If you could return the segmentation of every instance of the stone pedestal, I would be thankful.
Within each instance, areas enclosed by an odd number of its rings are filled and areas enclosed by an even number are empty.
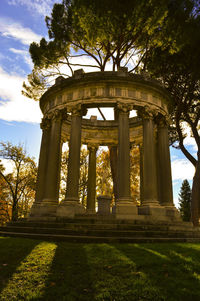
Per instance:
[[[115,215],[117,219],[126,219],[135,220],[139,219],[138,212],[138,207],[134,202],[132,199],[127,200],[127,198],[121,198],[121,199],[116,201],[115,210],[114,208]]]
[[[111,203],[112,197],[104,195],[101,195],[97,197],[98,203],[98,214],[101,215],[109,215],[111,212]]]

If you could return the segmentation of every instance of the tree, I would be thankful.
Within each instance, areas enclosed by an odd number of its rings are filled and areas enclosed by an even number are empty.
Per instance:
[[[4,180],[0,176],[0,225],[2,225],[9,221],[10,219],[9,209],[8,202],[8,195],[9,195],[7,190],[7,186]],[[1,163],[1,159],[0,162],[0,171],[3,172],[4,172],[5,169]]]
[[[172,96],[173,100],[171,110],[171,118],[172,122],[170,130],[171,134],[171,142],[173,146],[180,148],[188,160],[192,163],[195,168],[195,172],[193,180],[192,191],[192,221],[195,226],[199,225],[200,209],[200,128],[200,60],[199,62],[200,52],[199,46],[200,40],[200,23],[199,6],[196,6],[196,9],[191,14],[187,14],[187,22],[182,25],[178,42],[180,46],[178,52],[172,54],[168,49],[164,51],[160,48],[153,49],[149,57],[148,62],[144,68],[150,72],[155,77],[161,80]],[[195,157],[184,144],[184,140],[186,135],[184,130],[187,126],[190,130],[191,134],[195,141],[197,146],[197,153]],[[179,9],[179,18],[185,20],[184,11],[180,12]]]
[[[153,0],[149,1],[143,0],[124,1],[118,0],[109,1],[105,0],[63,0],[61,4],[55,4],[50,17],[46,17],[46,24],[48,28],[49,42],[43,37],[39,44],[34,42],[30,46],[30,52],[34,67],[32,74],[28,76],[29,85],[24,83],[24,88],[23,92],[26,96],[37,99],[40,97],[42,91],[51,84],[49,79],[57,75],[69,76],[69,70],[73,75],[73,69],[77,67],[86,67],[97,68],[103,72],[109,63],[113,70],[117,70],[120,66],[130,66],[129,72],[136,70],[142,59],[145,60],[146,56],[151,48],[160,45],[164,50],[167,46],[172,52],[177,48],[169,28],[169,22],[168,13],[171,9],[170,0]],[[188,2],[184,0],[176,0],[179,2]],[[173,30],[173,37],[176,35]]]
[[[12,220],[15,221],[20,217],[23,217],[27,215],[28,208],[33,200],[34,196],[36,180],[36,176],[37,170],[35,161],[26,154],[26,152],[21,145],[15,146],[9,142],[5,143],[1,142],[0,145],[1,146],[0,153],[0,157],[7,160],[8,162],[12,164],[12,172],[6,173],[5,169],[1,168],[0,173],[0,178],[3,184],[6,188],[7,194],[7,205],[12,207]]]
[[[179,208],[183,221],[190,221],[191,219],[191,189],[188,181],[186,180],[185,179],[182,183],[181,189],[179,195]]]

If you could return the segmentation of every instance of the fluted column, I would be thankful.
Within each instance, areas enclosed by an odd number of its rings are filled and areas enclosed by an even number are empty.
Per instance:
[[[160,116],[160,117],[157,121],[158,126],[157,127],[157,146],[158,164],[159,194],[160,204],[163,206],[174,206],[173,201],[172,179],[171,172],[171,165],[170,156],[169,145],[168,128],[168,124],[166,119],[164,116]]]
[[[97,146],[95,145],[90,145],[88,146],[89,154],[89,158],[88,173],[88,177],[87,196],[87,213],[91,214],[95,213],[95,208],[96,190],[96,158]]]
[[[143,198],[142,205],[151,205],[155,206],[159,205],[158,201],[157,188],[157,184],[156,161],[155,145],[154,124],[154,112],[150,110],[146,110],[143,115],[143,185]]]
[[[80,104],[71,108],[71,127],[69,147],[68,173],[67,180],[67,186],[65,199],[61,201],[58,207],[57,212],[57,218],[73,218],[77,214],[81,214],[85,212],[83,205],[79,203],[79,197],[78,193],[79,189],[80,162],[81,135],[81,129],[82,117],[85,113]]]
[[[131,109],[128,105],[122,104],[118,104],[118,158],[118,186],[119,184],[118,191],[119,195],[118,197],[118,201],[123,200],[130,200],[130,148],[129,127],[129,110]]]
[[[43,118],[40,126],[42,130],[42,139],[41,143],[39,160],[38,169],[37,181],[36,185],[36,189],[35,202],[39,202],[43,199],[44,195],[45,183],[47,169],[48,157],[48,152],[50,140],[50,128],[51,124],[50,119],[46,118]]]
[[[125,219],[131,219],[136,217],[138,213],[137,207],[130,195],[130,151],[129,128],[129,112],[133,107],[127,104],[118,103],[117,107],[118,111],[118,153],[117,160],[118,162],[117,167],[118,173],[117,171],[118,177],[118,198],[116,202],[115,210],[116,218]]]
[[[30,218],[39,216],[40,212],[39,206],[44,197],[45,189],[45,184],[47,168],[48,158],[48,154],[50,139],[50,129],[51,123],[49,118],[48,117],[44,117],[41,122],[40,126],[42,130],[42,138],[41,142],[39,159],[37,176],[36,189],[35,200],[31,209],[30,214]]]
[[[143,189],[144,184],[143,177],[143,144],[141,144],[143,143],[139,144],[140,158],[140,204],[144,203],[143,202],[143,191],[144,187]]]
[[[65,200],[74,201],[79,201],[78,190],[79,186],[80,166],[80,159],[81,137],[81,131],[82,115],[82,111],[80,106],[79,106],[72,109],[71,122],[71,130],[70,134],[69,151],[68,169],[67,184],[66,196]]]
[[[58,110],[52,113],[51,125],[50,140],[49,146],[48,161],[46,173],[45,190],[44,195],[44,199],[41,204],[43,208],[41,210],[42,215],[49,215],[55,216],[56,208],[58,204],[59,193],[60,177],[61,154],[62,143],[61,142],[61,131],[63,112]]]

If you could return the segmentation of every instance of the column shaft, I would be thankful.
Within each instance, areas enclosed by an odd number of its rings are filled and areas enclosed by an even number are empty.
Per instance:
[[[42,130],[43,130],[41,143],[39,160],[37,178],[36,188],[35,203],[39,203],[44,197],[45,189],[45,184],[47,168],[48,158],[48,154],[50,138],[50,121],[49,119],[47,123],[47,120],[43,119],[43,121],[41,125]]]
[[[94,146],[90,146],[88,147],[89,151],[89,160],[88,175],[88,179],[87,198],[87,209],[88,213],[95,213],[95,208],[96,190],[96,154],[97,148]]]
[[[59,191],[60,179],[60,175],[61,153],[61,146],[62,148],[61,139],[61,129],[62,121],[61,116],[55,116],[52,121],[51,133],[49,149],[48,163],[46,177],[45,197],[46,201],[56,203],[58,203]]]
[[[159,192],[160,204],[164,206],[174,206],[173,201],[172,181],[171,170],[171,165],[169,147],[168,129],[167,124],[161,123],[160,123],[158,127],[157,140],[157,144],[158,164],[158,168],[159,188]]]
[[[143,178],[143,148],[142,144],[139,145],[140,157],[140,202],[142,205],[144,197],[143,196],[144,183]]]
[[[130,151],[129,130],[129,111],[125,111],[119,110],[118,125],[118,179],[119,191],[118,189],[119,196],[119,200],[122,199],[130,199]]]
[[[80,158],[81,138],[81,124],[82,118],[80,114],[73,114],[71,120],[71,131],[70,136],[69,151],[68,172],[67,183],[66,200],[74,200],[78,201],[79,200],[78,193],[79,184],[80,164]]]
[[[152,118],[148,117],[143,119],[143,152],[144,156],[143,169],[144,170],[143,177],[143,183],[144,181],[143,190],[143,201],[142,205],[158,205],[157,194],[157,184],[156,163],[155,145],[154,130],[154,123]]]

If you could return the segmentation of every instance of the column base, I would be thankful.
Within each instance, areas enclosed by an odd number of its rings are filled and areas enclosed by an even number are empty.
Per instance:
[[[75,198],[66,198],[58,205],[57,209],[56,216],[59,221],[59,219],[68,218],[74,218],[75,216],[76,215],[81,214],[85,214],[85,209],[82,204],[79,203],[79,199]]]
[[[176,221],[182,221],[180,214],[180,213],[177,208],[173,205],[167,205],[169,206],[165,206],[166,211],[166,215]]]
[[[95,209],[86,209],[86,215],[95,215],[96,213]]]
[[[36,202],[38,203],[33,203],[32,207],[31,207],[29,215],[27,219],[28,221],[32,221],[31,220],[38,217],[39,215],[40,217],[40,208],[41,202]]]
[[[151,205],[143,205],[138,208],[139,215],[142,215],[148,218],[148,216],[150,217],[152,221],[180,221],[180,219],[178,211],[175,207],[166,207],[158,205],[155,206]]]
[[[138,215],[138,207],[134,202],[132,199],[128,198],[121,198],[116,201],[115,209],[114,207],[113,212],[115,212],[116,219],[127,219],[136,220],[141,218]]]
[[[31,213],[28,219],[29,220],[34,221],[32,220],[45,221],[51,221],[56,220],[56,212],[58,204],[58,201],[53,199],[44,199],[36,206],[34,206],[33,211],[31,208]]]

